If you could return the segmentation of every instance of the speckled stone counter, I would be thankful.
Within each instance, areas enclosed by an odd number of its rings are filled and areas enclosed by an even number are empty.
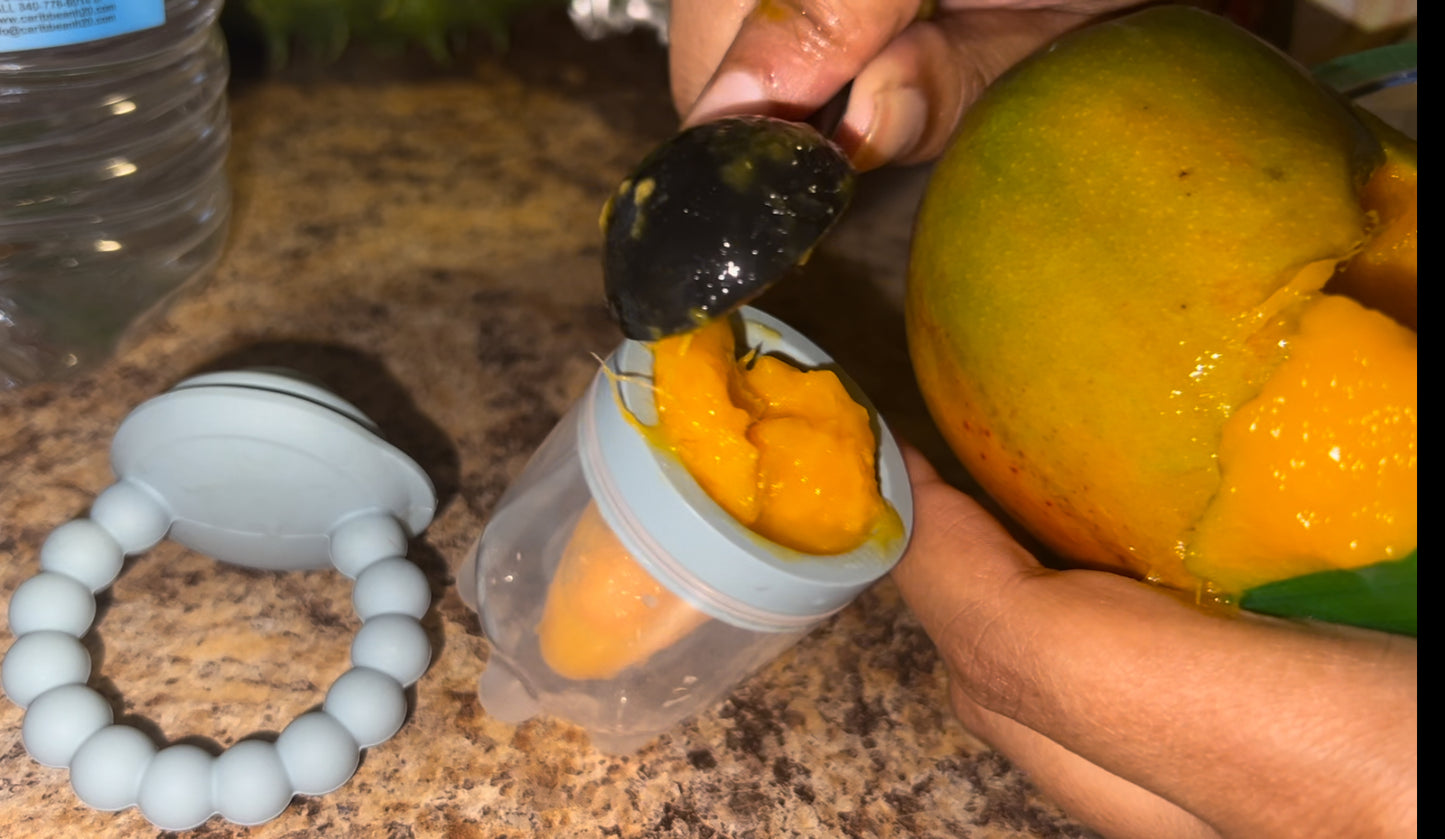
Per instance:
[[[475,696],[488,648],[452,579],[506,485],[619,339],[601,304],[597,210],[625,171],[672,128],[661,51],[646,37],[584,43],[560,16],[524,25],[508,54],[465,58],[442,70],[367,58],[237,80],[232,95],[234,216],[228,252],[214,277],[112,362],[82,379],[0,394],[0,604],[37,568],[37,550],[52,528],[85,512],[94,494],[109,484],[109,436],[132,407],[198,370],[280,364],[314,375],[364,410],[429,472],[441,499],[436,519],[410,550],[431,581],[436,603],[424,622],[435,650],[431,668],[411,692],[413,715],[394,740],[367,752],[354,779],[330,796],[297,798],[274,822],[246,830],[212,818],[196,836],[477,837],[1076,837],[1088,834],[1038,795],[1024,777],[962,729],[948,711],[945,675],[929,643],[886,580],[710,710],[631,756],[596,753],[579,730],[549,719],[511,726],[490,719]],[[228,567],[165,542],[131,561],[101,602],[97,629],[85,638],[100,677],[92,679],[123,721],[141,724],[159,743],[183,739],[217,750],[253,732],[273,734],[318,702],[344,668],[354,630],[349,581],[330,571],[277,574]],[[844,231],[762,304],[827,347],[874,398],[897,431],[942,455],[908,375],[899,300],[909,223],[923,173],[900,172],[868,180]],[[98,814],[78,803],[64,771],[36,765],[21,746],[19,708],[0,700],[0,831],[6,838],[156,835],[137,810]]]

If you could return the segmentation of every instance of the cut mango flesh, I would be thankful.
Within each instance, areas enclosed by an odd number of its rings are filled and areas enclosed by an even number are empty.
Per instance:
[[[721,322],[712,326],[664,340],[654,346],[654,390],[659,418],[660,445],[677,453],[684,465],[708,496],[745,525],[757,519],[760,501],[757,478],[759,451],[748,439],[748,430],[764,407],[743,382],[743,373],[735,358],[732,332]]]
[[[837,554],[856,548],[876,532],[888,533],[897,518],[882,498],[875,473],[875,442],[868,411],[851,397],[834,372],[804,371],[770,356],[738,360],[730,324],[721,321],[655,344],[653,381],[658,413],[654,442],[675,454],[711,499],[742,524],[781,545],[812,554]],[[592,504],[584,511],[571,536],[549,588],[538,632],[541,656],[556,673],[570,679],[608,679],[679,641],[705,621],[707,617],[653,579],[631,556]]]
[[[771,355],[738,361],[730,325],[719,320],[697,331],[658,342],[654,351],[654,379],[661,437],[712,499],[738,521],[771,541],[808,554],[838,554],[858,547],[888,520],[888,507],[880,493],[875,470],[875,440],[868,411],[850,396],[837,375],[827,370],[800,370]]]
[[[1418,261],[1418,187],[1417,156],[1414,144],[1387,128],[1379,130],[1386,152],[1386,162],[1374,172],[1362,191],[1361,204],[1373,217],[1373,233],[1361,251],[1348,262],[1327,289],[1353,298],[1394,318],[1412,329],[1418,329],[1417,265]]]
[[[1344,297],[1325,295],[1308,304],[1300,316],[1299,332],[1289,339],[1288,355],[1254,399],[1240,407],[1223,426],[1219,455],[1222,485],[1189,540],[1187,568],[1230,594],[1262,584],[1322,570],[1358,567],[1405,556],[1417,546],[1417,333]]]
[[[608,679],[676,642],[705,621],[707,617],[657,582],[637,564],[601,516],[594,502],[590,503],[579,518],[550,585],[538,631],[541,656],[556,673],[570,679]]]

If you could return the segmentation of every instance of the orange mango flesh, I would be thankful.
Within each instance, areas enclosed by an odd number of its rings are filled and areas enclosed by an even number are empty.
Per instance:
[[[741,523],[771,541],[805,553],[823,555],[843,553],[859,546],[887,519],[888,507],[880,493],[875,471],[875,442],[868,411],[851,398],[836,374],[827,370],[802,371],[773,356],[737,361],[731,327],[721,320],[694,332],[660,341],[655,347],[654,370],[660,431],[663,439],[712,499]]]
[[[707,618],[655,580],[633,560],[593,503],[588,505],[577,522],[550,586],[538,632],[541,655],[554,672],[571,679],[608,679],[684,637]]]
[[[1184,566],[1216,593],[1227,597],[1262,584],[1328,570],[1357,568],[1402,557],[1418,547],[1418,433],[1417,152],[1414,143],[1365,112],[1358,113],[1384,146],[1385,159],[1361,189],[1360,203],[1372,222],[1365,242],[1329,279],[1322,294],[1308,295],[1283,360],[1254,399],[1240,406],[1222,427],[1219,451],[1221,485],[1189,540]]]
[[[691,333],[658,342],[654,347],[654,384],[659,420],[654,430],[658,443],[674,453],[714,501],[743,525],[780,544],[810,554],[836,554],[852,550],[897,519],[881,496],[875,474],[875,442],[868,411],[851,398],[836,375],[829,371],[803,371],[771,356],[737,360],[731,327],[717,321]],[[606,679],[644,661],[694,631],[707,617],[656,581],[635,561],[591,503],[578,520],[552,581],[537,630],[542,657],[556,674],[573,679]]]
[[[1194,531],[1185,565],[1193,573],[1235,593],[1267,582],[1330,569],[1354,568],[1404,556],[1417,546],[1417,334],[1385,316],[1344,297],[1325,295],[1311,302],[1300,315],[1299,331],[1289,339],[1289,354],[1254,399],[1239,407],[1223,426],[1219,454],[1222,486]]]
[[[1348,296],[1385,313],[1412,329],[1418,329],[1417,257],[1418,183],[1416,151],[1386,131],[1381,132],[1386,154],[1386,162],[1374,172],[1362,191],[1361,204],[1376,221],[1371,238],[1330,283],[1326,290]]]
[[[733,335],[723,322],[659,342],[654,347],[654,390],[659,419],[660,445],[677,453],[695,480],[710,497],[745,525],[756,519],[761,504],[758,489],[759,450],[748,440],[747,431],[762,408],[761,401],[747,388],[733,350]]]

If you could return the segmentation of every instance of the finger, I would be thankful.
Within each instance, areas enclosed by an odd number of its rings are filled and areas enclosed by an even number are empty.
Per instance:
[[[695,97],[692,92],[701,58],[681,60],[675,69],[685,76],[674,81],[674,94],[689,125],[736,113],[758,113],[799,120],[816,111],[851,79],[917,16],[920,0],[764,0],[742,18],[715,68]],[[696,28],[722,24],[714,10],[688,3],[677,10],[682,14],[673,23],[688,44],[705,43],[709,57],[716,53],[718,36],[699,33]]]
[[[913,495],[914,527],[909,546],[891,576],[930,636],[940,645],[952,643],[960,633],[951,633],[949,628],[963,623],[970,627],[988,624],[990,615],[986,614],[1000,605],[996,593],[1020,578],[1043,571],[1040,565],[977,503],[943,481],[919,450],[907,444],[902,447]]]
[[[974,703],[964,692],[954,690],[954,711],[964,726],[1006,757],[1029,776],[1030,781],[1067,813],[1110,839],[1153,839],[1164,836],[1173,839],[1218,839],[1218,834],[1203,821],[1169,801],[1144,788],[1108,772],[1032,730]]]
[[[891,163],[914,163],[938,157],[966,109],[974,103],[988,85],[1012,65],[1067,30],[1088,21],[1090,16],[1076,11],[1047,9],[1013,10],[972,9],[954,11],[911,25],[859,71],[838,139],[860,171]]]
[[[757,0],[673,0],[669,11],[668,42],[669,77],[674,105],[680,115],[686,114],[722,61],[743,23],[756,4]]]

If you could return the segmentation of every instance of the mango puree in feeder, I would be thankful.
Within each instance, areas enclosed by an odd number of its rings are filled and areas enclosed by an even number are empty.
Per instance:
[[[739,359],[730,322],[721,319],[694,331],[654,343],[654,388],[659,420],[649,431],[657,443],[677,457],[703,489],[725,511],[762,538],[806,554],[829,555],[849,552],[877,534],[902,530],[896,514],[880,494],[875,463],[877,447],[868,410],[852,398],[837,375],[827,370],[801,370],[774,356],[749,354]],[[707,618],[641,569],[600,515],[594,502],[586,508],[574,530],[550,586],[538,632],[542,655],[554,672],[571,679],[608,679],[683,638]]]

